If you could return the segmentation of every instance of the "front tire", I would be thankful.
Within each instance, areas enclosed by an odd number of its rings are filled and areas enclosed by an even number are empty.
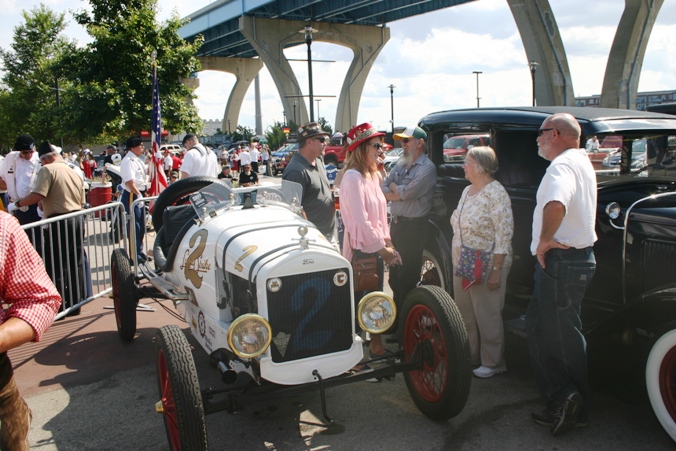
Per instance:
[[[421,370],[405,372],[404,377],[410,394],[414,402],[421,412],[433,420],[445,420],[455,416],[461,412],[468,399],[471,381],[471,371],[469,345],[467,336],[461,316],[451,297],[440,287],[425,286],[414,289],[405,299],[400,318],[400,340],[407,363],[414,357]]]
[[[655,414],[664,429],[671,438],[676,442],[676,330],[671,330],[663,335],[656,341],[651,350],[646,365],[646,385],[650,401]]]
[[[434,254],[426,249],[424,249],[422,259],[420,274],[420,285],[428,285],[441,287],[445,291],[447,291],[447,287],[441,269],[439,261]]]
[[[112,290],[114,305],[114,309],[118,333],[123,341],[132,341],[136,332],[136,308],[139,300],[137,288],[134,282],[131,267],[131,261],[128,256],[126,250],[120,248],[113,250],[111,260],[111,268]]]
[[[174,451],[187,450],[192,451],[208,450],[208,444],[204,407],[195,365],[190,346],[185,336],[178,326],[174,325],[163,326],[158,332],[156,344],[157,358],[156,364],[159,392],[161,400],[158,404],[158,411],[160,406],[170,447]]]

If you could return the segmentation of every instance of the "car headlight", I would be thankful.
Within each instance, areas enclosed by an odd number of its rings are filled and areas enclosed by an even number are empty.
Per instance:
[[[381,292],[371,292],[362,298],[358,306],[357,313],[358,321],[362,329],[370,333],[377,334],[383,333],[387,330],[394,324],[396,317],[396,306],[393,299],[385,293]]]
[[[271,342],[272,336],[272,332],[271,327],[266,319],[259,315],[255,314],[245,314],[236,319],[228,330],[227,339],[231,350],[238,356],[242,358],[254,358],[262,354],[267,349]]]

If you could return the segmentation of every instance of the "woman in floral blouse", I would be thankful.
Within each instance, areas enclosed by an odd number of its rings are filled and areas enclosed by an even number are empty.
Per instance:
[[[498,169],[498,163],[494,150],[489,147],[474,147],[468,151],[464,164],[465,176],[471,183],[463,192],[457,208],[450,217],[453,230],[452,255],[454,268],[458,268],[462,246],[489,252],[490,257],[484,280],[480,283],[470,284],[467,279],[454,275],[454,298],[464,320],[469,339],[472,363],[480,366],[474,370],[474,375],[481,378],[486,378],[506,372],[504,357],[504,332],[501,313],[504,305],[506,283],[512,260],[513,217],[510,199],[504,187],[492,177]]]

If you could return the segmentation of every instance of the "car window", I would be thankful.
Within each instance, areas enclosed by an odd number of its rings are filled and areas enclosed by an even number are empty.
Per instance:
[[[598,153],[590,152],[588,155],[599,178],[622,176],[638,176],[657,175],[676,178],[676,141],[673,135],[657,134],[610,134],[598,139],[602,142]]]

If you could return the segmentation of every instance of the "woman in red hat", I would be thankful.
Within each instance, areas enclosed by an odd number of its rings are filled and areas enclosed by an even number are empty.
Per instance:
[[[343,255],[351,262],[353,255],[360,257],[376,254],[378,259],[379,290],[383,289],[383,264],[392,265],[401,263],[399,255],[393,247],[390,237],[387,216],[387,202],[381,189],[377,166],[379,152],[382,147],[381,138],[385,133],[379,132],[368,123],[356,126],[347,133],[347,155],[344,174],[341,184],[341,211],[345,232],[343,244]],[[373,357],[386,354],[380,335],[374,335],[370,344],[370,351]],[[355,293],[355,299],[361,299],[367,292]]]

